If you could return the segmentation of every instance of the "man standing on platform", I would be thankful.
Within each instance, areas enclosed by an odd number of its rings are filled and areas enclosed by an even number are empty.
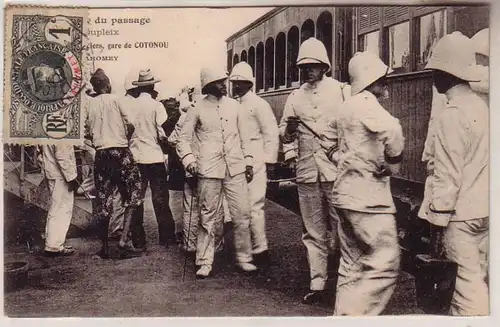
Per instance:
[[[254,175],[252,181],[248,184],[251,209],[251,218],[250,225],[252,236],[252,250],[254,262],[257,266],[266,266],[269,262],[268,242],[266,235],[264,206],[267,186],[268,175],[273,176],[274,165],[277,161],[278,150],[279,146],[279,131],[275,116],[269,104],[263,99],[251,91],[254,84],[254,79],[252,69],[246,62],[240,62],[234,66],[230,76],[234,92],[242,106],[242,109],[247,111],[250,120],[246,122],[249,130],[251,143],[250,142],[251,150],[254,155]]]
[[[42,151],[43,169],[46,177],[51,198],[49,210],[48,210],[45,234],[45,255],[50,257],[57,256],[66,256],[74,253],[74,249],[64,245],[72,217],[74,201],[74,192],[78,187],[75,154],[73,146],[63,145],[42,145]]]
[[[222,206],[222,195],[226,195],[234,228],[234,236],[237,266],[244,271],[250,272],[257,269],[252,263],[250,225],[250,206],[247,183],[251,182],[253,177],[253,167],[252,156],[250,152],[250,139],[247,129],[248,118],[238,102],[227,97],[226,83],[227,77],[226,72],[203,69],[201,73],[201,80],[202,92],[207,95],[193,108],[189,110],[181,130],[177,150],[187,171],[194,176],[198,176],[198,188],[200,211],[200,222],[196,258],[196,264],[201,267],[196,273],[197,277],[204,278],[211,274],[215,248],[215,237],[218,226],[222,224],[222,218],[220,214]]]
[[[325,152],[335,152],[337,143],[336,134],[327,128],[329,122],[336,117],[338,108],[349,94],[343,84],[336,80],[325,75],[331,68],[326,49],[322,42],[315,38],[310,38],[302,43],[298,54],[297,65],[305,78],[305,83],[298,89],[293,91],[288,97],[280,124],[281,139],[289,153],[293,153],[293,143],[297,141],[299,157],[296,166],[296,173],[300,208],[305,229],[302,236],[302,240],[307,249],[308,260],[310,267],[310,291],[303,297],[303,303],[309,304],[325,300],[325,288],[328,277],[328,265],[329,243],[327,230],[330,225],[335,243],[338,243],[337,227],[338,221],[337,213],[333,203],[333,184],[336,178],[337,166],[329,160]],[[287,153],[287,160],[293,160]]]

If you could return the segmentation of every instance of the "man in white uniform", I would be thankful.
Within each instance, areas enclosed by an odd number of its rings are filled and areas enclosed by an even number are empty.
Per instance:
[[[378,315],[384,310],[394,291],[399,273],[400,256],[395,217],[396,209],[394,204],[390,187],[390,176],[395,173],[401,160],[404,147],[404,139],[400,122],[381,106],[377,99],[388,95],[385,86],[385,76],[392,71],[382,62],[378,56],[370,52],[357,52],[351,60],[348,67],[351,83],[351,98],[340,108],[337,119],[330,128],[337,131],[339,148],[331,157],[332,161],[337,162],[338,172],[333,191],[334,203],[340,218],[339,230],[341,254],[334,315]]]
[[[298,141],[298,160],[296,164],[296,171],[300,208],[305,229],[302,240],[307,249],[311,280],[310,285],[310,290],[303,299],[303,303],[312,303],[324,300],[326,282],[328,278],[327,268],[328,258],[328,238],[327,234],[328,224],[332,228],[334,237],[337,238],[338,217],[333,204],[333,196],[332,189],[337,173],[337,168],[328,158],[324,150],[329,151],[335,151],[336,143],[336,135],[326,128],[328,124],[337,114],[338,108],[349,92],[344,92],[344,85],[338,81],[325,75],[331,68],[325,47],[322,42],[314,38],[310,38],[303,42],[299,50],[297,65],[305,77],[306,82],[298,89],[293,91],[287,99],[280,125],[280,135],[285,148],[294,148],[286,145]]]
[[[267,185],[267,172],[272,173],[277,159],[279,144],[279,131],[276,118],[268,102],[258,96],[251,91],[254,84],[254,79],[252,69],[246,62],[240,62],[234,66],[230,76],[230,80],[233,85],[233,90],[244,110],[247,110],[250,119],[247,123],[250,135],[252,152],[254,155],[254,175],[253,179],[249,184],[249,190],[251,210],[251,218],[250,225],[252,236],[252,251],[254,259],[254,263],[258,265],[267,265],[269,260],[268,245],[266,234],[264,208]]]
[[[489,107],[489,27],[480,31],[474,35],[471,39],[474,46],[475,51],[476,63],[479,76],[480,80],[479,82],[470,82],[470,85],[473,91],[475,91],[486,103]]]
[[[251,182],[253,175],[253,162],[250,150],[250,140],[246,125],[248,118],[238,102],[227,97],[226,85],[227,75],[222,71],[214,71],[204,68],[201,73],[202,93],[207,94],[196,106],[189,110],[181,130],[177,150],[187,171],[194,176],[198,176],[198,190],[200,210],[200,226],[197,245],[196,264],[202,267],[196,272],[197,277],[203,278],[210,275],[214,258],[216,229],[222,222],[223,218],[221,214],[222,202],[222,195],[226,195],[234,227],[234,236],[237,266],[246,272],[255,271],[256,267],[252,263],[250,226],[250,206],[247,183]]]
[[[74,192],[78,187],[75,154],[73,146],[55,145],[42,145],[43,168],[48,184],[49,191],[51,195],[51,200],[47,218],[45,234],[45,255],[50,257],[70,255],[74,253],[74,249],[64,245],[72,216],[74,200]]]
[[[445,94],[448,100],[446,107],[436,120],[435,132],[431,141],[433,145],[430,157],[433,161],[433,166],[429,173],[429,181],[426,185],[426,197],[423,202],[420,216],[431,223],[431,238],[436,255],[440,255],[444,244],[444,256],[458,264],[458,270],[455,288],[450,310],[452,315],[489,315],[489,300],[487,280],[488,264],[487,260],[489,231],[489,109],[485,101],[471,89],[470,82],[479,82],[481,78],[476,66],[473,42],[458,31],[443,37],[438,43],[426,67],[434,71],[434,84],[439,92]]]

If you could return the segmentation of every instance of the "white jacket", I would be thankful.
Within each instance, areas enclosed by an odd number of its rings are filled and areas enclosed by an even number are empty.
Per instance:
[[[250,139],[251,152],[253,153],[255,166],[256,165],[267,163],[271,164],[277,162],[277,158],[279,146],[279,131],[276,118],[268,102],[258,96],[250,91],[242,97],[238,99],[242,105],[242,109],[247,111],[250,120],[246,122]]]
[[[430,204],[435,210],[447,212],[455,211],[455,214],[447,216],[452,221],[457,221],[489,217],[489,107],[467,84],[452,87],[447,93],[449,100],[448,105],[438,118],[436,122],[433,140],[433,151],[431,155],[434,160],[434,168],[431,173],[426,184],[426,197],[422,204],[421,217],[426,219]],[[430,222],[446,226],[446,222]],[[445,214],[438,217],[445,217]]]
[[[180,132],[177,147],[177,151],[186,169],[191,163],[196,162],[199,170],[200,177],[223,179],[226,175],[228,169],[231,177],[244,172],[247,165],[253,166],[253,156],[251,152],[250,139],[247,125],[249,117],[236,100],[224,96],[219,100],[213,96],[208,95],[187,112]]]
[[[365,90],[350,98],[340,109],[336,126],[339,143],[339,149],[334,156],[338,166],[338,172],[337,179],[334,184],[334,204],[339,208],[368,213],[396,213],[390,187],[390,165],[392,161],[401,156],[404,148],[404,139],[401,126],[398,120],[383,108],[373,94]]]
[[[328,159],[325,150],[337,146],[337,139],[335,131],[328,128],[328,124],[335,119],[339,107],[350,92],[343,89],[343,84],[326,76],[314,86],[305,82],[301,87],[290,94],[286,102],[283,115],[279,126],[282,142],[283,140],[286,160],[294,156],[290,145],[285,144],[297,142],[297,155],[298,159],[296,168],[297,182],[301,183],[330,182],[334,181],[337,173],[335,165]],[[296,135],[290,135],[286,134],[287,119],[291,116],[297,116],[318,134],[322,137],[319,141],[310,131],[300,124]]]
[[[75,152],[73,146],[67,145],[43,145],[42,149],[43,167],[45,175],[47,179],[64,179],[67,183],[77,177],[77,172],[75,156]]]

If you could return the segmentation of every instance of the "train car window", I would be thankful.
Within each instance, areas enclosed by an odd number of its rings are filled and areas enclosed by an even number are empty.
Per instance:
[[[258,92],[263,91],[264,86],[263,82],[264,78],[264,46],[262,42],[259,42],[257,46],[256,57],[256,91]]]
[[[274,46],[274,41],[271,37],[266,40],[265,49],[265,67],[264,72],[265,78],[264,83],[265,81],[265,90],[268,90],[274,88],[274,50],[275,44]]]
[[[388,27],[388,53],[389,65],[394,71],[394,73],[404,73],[410,71],[410,35],[409,22],[406,22]]]
[[[301,43],[311,37],[314,37],[315,35],[315,26],[314,22],[310,19],[307,19],[303,24],[301,30]]]
[[[359,50],[362,51],[368,51],[378,55],[380,54],[379,44],[380,32],[378,31],[373,31],[375,32],[368,33],[360,36],[359,39]]]
[[[419,46],[419,50],[417,58],[417,70],[423,70],[430,56],[432,50],[436,44],[438,40],[446,34],[446,29],[447,23],[446,18],[446,14],[445,9],[437,12],[423,16],[419,17],[419,25],[420,35]]]
[[[248,53],[248,62],[252,69],[254,75],[255,77],[255,48],[252,46],[251,46]]]
[[[232,60],[233,54],[232,56],[233,50],[231,49],[227,51],[227,69],[230,70],[232,69]]]
[[[298,83],[299,79],[299,72],[296,66],[296,61],[298,53],[299,45],[299,30],[297,26],[292,26],[288,32],[287,43],[287,87],[291,87],[294,83]]]
[[[275,65],[276,75],[275,88],[278,89],[283,86],[284,88],[286,85],[286,79],[285,81],[286,73],[286,38],[285,34],[281,32],[278,35],[276,39],[275,56]]]
[[[332,63],[332,51],[333,37],[332,33],[333,29],[333,20],[331,12],[325,11],[320,14],[317,20],[316,29],[316,37],[321,41],[322,41],[325,46],[330,63]],[[331,76],[331,71],[327,72],[327,76]]]
[[[247,54],[246,50],[243,50],[241,54],[241,61],[247,62]]]

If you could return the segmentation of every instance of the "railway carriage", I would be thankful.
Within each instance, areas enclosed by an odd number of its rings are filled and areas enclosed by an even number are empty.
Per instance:
[[[433,47],[441,36],[457,30],[470,37],[480,30],[489,26],[489,7],[485,5],[451,6],[323,7],[283,7],[275,8],[227,39],[227,65],[229,70],[240,61],[247,61],[254,70],[256,93],[269,102],[279,122],[287,96],[301,84],[301,75],[295,64],[300,43],[313,35],[324,43],[333,67],[329,75],[343,82],[349,82],[347,67],[349,60],[356,51],[373,51],[395,71],[388,77],[389,99],[383,103],[384,107],[400,120],[406,140],[404,158],[399,175],[392,179],[392,190],[398,210],[398,221],[402,242],[418,252],[428,245],[427,227],[416,215],[423,196],[426,167],[421,161],[431,111],[432,95],[432,73],[424,69]],[[297,210],[299,206],[287,197],[286,205]],[[283,169],[277,169],[282,173],[281,178],[290,177],[290,173]],[[284,161],[280,152],[279,161]]]

